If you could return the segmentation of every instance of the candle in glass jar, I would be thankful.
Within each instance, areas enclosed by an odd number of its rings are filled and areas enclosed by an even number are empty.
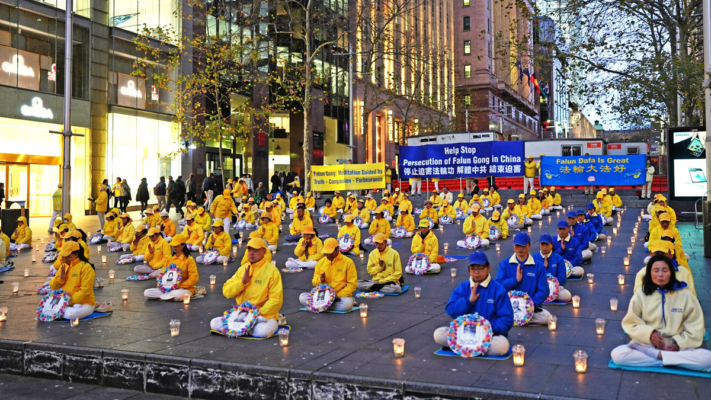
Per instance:
[[[216,283],[216,276],[214,275],[210,275],[209,280],[211,285],[215,285]]]
[[[360,258],[363,259],[364,257],[364,251],[360,251],[359,254]]]
[[[102,249],[102,247],[103,246],[99,245],[97,247],[97,253],[101,253]]]
[[[640,222],[641,222],[641,219],[643,218],[639,217],[638,217],[637,221]]]
[[[13,290],[13,294],[18,294],[19,290],[19,282],[13,282],[12,284]]]
[[[439,227],[440,232],[443,232],[444,231],[444,227],[445,226],[441,225]]]
[[[290,330],[288,329],[280,329],[278,334],[279,338],[280,347],[287,347],[289,343],[289,336]]]
[[[556,216],[559,217],[560,215],[560,211],[556,211]]]
[[[454,268],[453,267],[450,271],[451,275],[452,278],[456,278],[457,274],[457,270]]]
[[[183,301],[184,305],[189,305],[191,300],[191,293],[186,293],[183,298]]]
[[[420,298],[421,296],[421,286],[420,288],[419,286],[414,288],[414,293],[416,298]]]
[[[601,254],[605,255],[606,253],[606,251],[607,247],[605,246],[601,246]]]
[[[109,270],[109,278],[110,282],[114,282],[113,281],[115,278],[115,271],[113,270]]]
[[[32,263],[36,263],[36,255],[34,254],[33,253],[31,261]]]
[[[548,329],[551,331],[555,331],[557,327],[557,316],[553,315],[551,315],[549,316],[548,325]]]
[[[44,238],[41,238],[40,242],[41,240],[41,244],[44,244],[45,242]]]
[[[224,258],[226,259],[223,259],[223,265],[225,268],[228,264],[228,258]],[[275,263],[276,262],[272,261],[273,265],[275,265]]]
[[[238,240],[238,245],[241,246],[242,244],[242,240],[241,236]]]
[[[276,250],[273,250],[272,253],[273,256],[276,256]]]
[[[588,273],[587,276],[587,281],[589,284],[593,284],[594,282],[594,274],[592,273]]]
[[[29,277],[30,270],[29,269],[25,269],[24,272],[24,277]]]
[[[572,298],[572,304],[573,308],[578,309],[580,305],[580,296],[576,295],[575,294]]]
[[[276,260],[272,260],[271,263],[273,266],[276,266]]]
[[[519,367],[524,365],[525,359],[525,348],[523,345],[517,344],[512,348],[514,365]]]
[[[636,237],[635,236],[631,236],[631,244],[633,244],[634,245],[636,241]]]
[[[538,221],[538,227],[541,228],[542,228],[542,221]]]
[[[107,260],[107,256],[106,255],[102,255],[101,260],[103,264],[106,264]]]
[[[624,257],[623,259],[623,263],[625,267],[628,267],[629,265],[629,257]]]
[[[127,301],[128,297],[129,289],[122,289],[121,292],[121,297],[123,301]]]
[[[203,253],[203,248],[201,245],[198,250],[199,250],[199,254],[202,255]]]
[[[596,333],[599,335],[603,335],[605,332],[606,320],[602,318],[598,318],[595,320],[596,328]]]
[[[444,250],[447,251],[449,247],[449,243],[447,242],[445,242],[444,245]]]
[[[501,246],[498,242],[496,245],[496,251],[499,252],[500,252],[501,248]]]
[[[621,274],[619,274],[618,277],[618,284],[620,285],[624,285],[625,281],[625,275]]]
[[[176,337],[179,335],[180,329],[180,321],[176,319],[174,319],[169,322],[171,337]]]
[[[582,350],[577,350],[574,354],[574,363],[576,372],[581,374],[586,372],[587,368],[587,362],[588,356],[586,352]]]
[[[633,247],[627,247],[627,254],[630,255],[631,255],[633,251]]]
[[[3,307],[1,308],[0,309],[0,322],[6,321],[7,317],[8,308],[7,307]]]
[[[607,243],[609,247],[611,244],[611,239],[612,241],[611,237],[607,237]]]
[[[610,301],[610,307],[611,311],[617,311],[618,307],[618,299],[616,298],[611,298]]]
[[[548,222],[550,223],[552,221],[552,217],[550,216],[548,216]]]
[[[404,356],[405,346],[405,339],[399,338],[394,338],[393,341],[394,351],[395,357],[399,358]]]
[[[70,322],[70,326],[73,327],[77,327],[79,324],[79,319],[75,312],[71,312],[69,316]]]
[[[613,234],[616,235],[617,235],[618,229],[614,227],[613,228]]]
[[[360,311],[359,309],[361,318],[366,318],[368,314],[368,305],[364,303],[362,303],[359,305]]]
[[[633,229],[633,234],[636,235],[638,234],[638,228],[636,227],[634,228]]]

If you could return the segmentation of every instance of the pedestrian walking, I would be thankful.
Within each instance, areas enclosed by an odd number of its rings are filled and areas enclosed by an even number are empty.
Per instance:
[[[149,197],[148,187],[146,178],[142,178],[137,191],[136,197],[136,201],[139,201],[141,204],[141,216],[145,218],[145,211],[147,207],[148,203]]]
[[[276,170],[270,179],[271,186],[272,184],[270,193],[275,193],[279,191],[280,190],[281,180]]]
[[[186,201],[185,199],[186,195],[186,187],[185,183],[182,179],[182,176],[178,176],[177,181],[176,179],[177,191],[176,195],[177,194],[179,209],[182,210],[182,208]]]
[[[210,209],[211,204],[213,200],[214,192],[216,185],[214,177],[214,173],[210,173],[210,174],[203,182],[203,190],[205,193],[207,200],[206,204],[204,205],[205,209]]]
[[[162,210],[166,205],[166,194],[167,190],[166,188],[165,177],[161,176],[157,185],[153,189],[154,194],[157,198],[159,210]]]
[[[114,207],[112,208],[118,208],[120,204],[121,190],[121,178],[117,177],[112,189],[114,197]]]
[[[126,179],[122,179],[121,189],[122,193],[121,200],[121,211],[126,214],[128,204],[132,199],[130,186],[128,184]]]
[[[108,192],[109,188],[103,183],[100,187],[100,193],[97,199],[93,201],[99,219],[100,225],[100,230],[102,233],[104,228],[105,222],[105,214],[108,210],[109,202]],[[108,180],[105,181],[108,183]]]
[[[195,202],[196,200],[196,190],[197,184],[196,182],[194,173],[191,173],[186,183],[187,199],[187,201],[191,201]]]
[[[184,213],[179,205],[180,204],[178,196],[178,188],[175,181],[174,181],[172,176],[168,176],[167,199],[167,204],[165,208],[166,212],[170,213],[171,205],[175,205],[176,211],[181,214],[181,218],[184,217]]]

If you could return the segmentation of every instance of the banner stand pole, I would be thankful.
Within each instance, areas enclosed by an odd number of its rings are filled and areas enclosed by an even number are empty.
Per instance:
[[[426,194],[426,199],[429,198],[427,197],[430,192],[429,189],[429,177],[427,177],[426,182],[426,190],[425,188]]]

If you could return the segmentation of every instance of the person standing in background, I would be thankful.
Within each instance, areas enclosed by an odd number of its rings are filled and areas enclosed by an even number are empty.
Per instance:
[[[279,188],[281,184],[281,180],[279,176],[277,171],[274,171],[274,173],[270,179],[271,186],[271,190],[270,193],[274,193],[279,191]]]
[[[530,190],[534,190],[534,182],[537,169],[537,165],[532,155],[529,155],[527,159],[524,163],[524,171],[523,194],[528,195]]]
[[[142,178],[137,191],[136,197],[136,201],[141,202],[141,217],[145,217],[144,213],[146,209],[148,204],[149,196],[148,187],[146,178]]]
[[[99,219],[100,225],[100,230],[102,233],[104,228],[105,222],[105,214],[108,210],[109,202],[108,193],[107,195],[108,187],[103,184],[100,187],[100,193],[97,199],[94,200],[94,205]]]
[[[113,190],[114,200],[114,207],[112,208],[118,208],[120,203],[121,193],[121,178],[117,177],[112,189]]]
[[[385,169],[385,180],[386,188],[388,191],[389,192],[391,191],[392,183],[392,170],[386,166]]]
[[[154,194],[157,198],[159,210],[161,210],[165,207],[166,203],[166,190],[165,177],[161,176],[158,184],[154,188]]]
[[[126,179],[123,179],[121,186],[122,195],[121,198],[121,209],[123,213],[126,213],[128,204],[132,199],[131,194],[131,190],[128,184]]]
[[[643,187],[642,194],[642,199],[652,199],[652,185],[654,177],[655,169],[653,165],[651,165],[651,160],[647,159],[646,168],[645,167],[646,175],[646,183]]]
[[[53,233],[54,222],[57,216],[61,216],[62,210],[62,185],[61,183],[57,185],[57,189],[52,196],[53,212],[51,217],[49,223],[48,233]],[[4,194],[4,186],[3,188],[3,196]]]
[[[182,208],[185,203],[186,191],[186,187],[185,183],[182,179],[182,176],[178,176],[176,183],[177,191],[178,206],[181,211],[183,209]]]
[[[210,174],[203,182],[203,190],[207,199],[205,206],[204,204],[205,209],[210,209],[210,206],[213,200],[215,186],[214,173],[210,173]]]
[[[247,184],[248,190],[252,190],[252,192],[254,192],[254,188],[253,183],[251,176],[251,174],[245,174],[245,175],[244,179],[246,184]]]
[[[196,184],[195,177],[194,173],[190,173],[189,177],[186,183],[187,199],[186,201],[191,201],[195,202],[196,190]]]
[[[5,188],[4,183],[0,182],[0,207],[1,209],[5,196]]]

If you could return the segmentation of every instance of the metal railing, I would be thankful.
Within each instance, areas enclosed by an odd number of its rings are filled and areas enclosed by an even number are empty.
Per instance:
[[[697,231],[703,229],[703,219],[702,217],[702,224],[700,227],[699,225],[698,217],[701,213],[703,217],[703,211],[699,213],[698,208],[698,203],[706,198],[708,198],[709,193],[711,193],[711,189],[705,193],[703,197],[699,198],[694,204],[694,226]]]

